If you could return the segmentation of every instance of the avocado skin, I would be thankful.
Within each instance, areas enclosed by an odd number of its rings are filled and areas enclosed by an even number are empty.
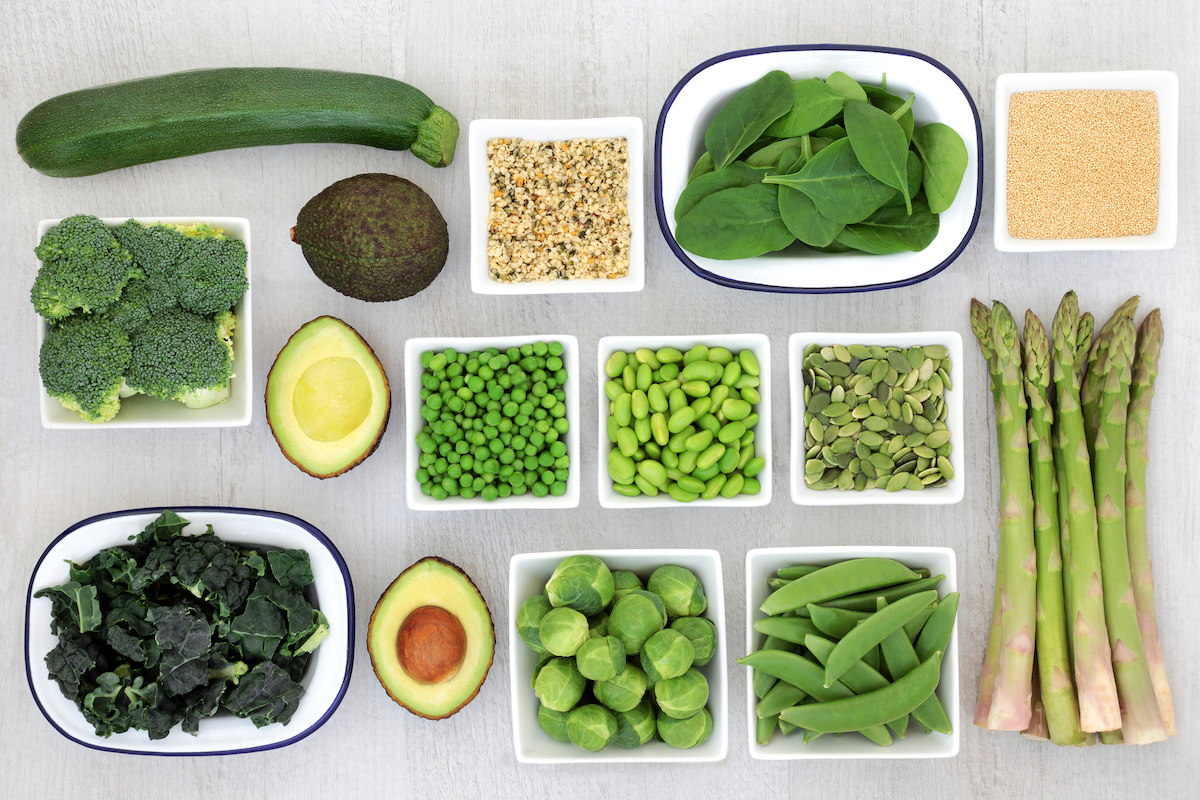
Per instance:
[[[404,178],[382,173],[367,173],[340,180],[313,197],[299,213],[293,235],[315,275],[327,285],[345,295],[369,302],[383,302],[407,298],[426,288],[439,275],[447,259],[449,239],[446,222],[428,193]]]

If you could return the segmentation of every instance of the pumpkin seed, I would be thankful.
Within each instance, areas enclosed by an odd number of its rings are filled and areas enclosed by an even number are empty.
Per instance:
[[[869,348],[861,345],[850,345],[846,348],[852,357],[862,360],[871,358],[871,352]]]
[[[838,360],[848,365],[851,361],[851,355],[846,347],[841,345],[834,345],[832,349],[835,357]]]
[[[889,477],[885,487],[887,492],[895,492],[906,487],[908,482],[907,475],[901,474],[896,474]]]
[[[879,383],[883,381],[887,377],[889,370],[889,363],[883,359],[875,361],[870,373],[870,377],[874,382]]]
[[[906,488],[910,490],[920,490],[924,488],[923,481],[914,474],[908,473]]]
[[[897,350],[894,350],[887,353],[887,360],[891,367],[898,372],[906,372],[910,371],[912,367],[909,362],[905,354]]]
[[[936,430],[926,435],[925,439],[925,443],[929,448],[936,449],[949,442],[950,434],[948,430]]]
[[[821,356],[827,361],[833,361],[836,357],[834,348],[831,346],[822,346],[819,352]]]
[[[954,469],[949,459],[944,456],[939,456],[937,462],[940,473],[948,480],[954,479]]]
[[[838,361],[827,361],[824,367],[825,372],[831,376],[848,377],[851,373],[848,364]]]

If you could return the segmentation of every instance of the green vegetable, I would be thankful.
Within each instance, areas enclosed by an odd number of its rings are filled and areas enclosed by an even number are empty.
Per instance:
[[[35,252],[42,263],[31,290],[31,299],[36,311],[53,324],[77,311],[101,313],[117,302],[125,286],[132,280],[144,277],[129,252],[123,248],[106,225],[95,216],[77,215],[62,220],[43,235]]]
[[[592,689],[596,699],[615,712],[625,712],[631,710],[641,703],[647,689],[647,677],[644,671],[634,664],[629,663],[624,670],[612,679],[605,681],[598,681],[593,684]]]
[[[848,139],[839,139],[812,157],[798,173],[788,175],[764,176],[763,183],[784,185],[800,190],[809,196],[820,213],[832,221],[847,224],[862,221],[894,195],[894,188],[878,180],[860,163]]]
[[[949,208],[958,192],[969,158],[965,144],[960,136],[949,126],[935,122],[913,129],[911,137],[913,149],[920,158],[923,169],[923,186],[931,213],[940,214]]]
[[[811,603],[819,603],[861,591],[876,589],[915,579],[916,575],[907,567],[891,559],[877,558],[862,558],[841,562],[821,569],[800,578],[768,596],[760,609],[770,616],[804,607]]]
[[[936,238],[939,227],[939,219],[924,203],[913,201],[909,213],[898,207],[882,207],[860,222],[844,226],[834,237],[835,242],[867,253],[882,254],[910,251],[921,251]]]
[[[724,169],[763,134],[769,125],[791,108],[793,99],[792,81],[786,73],[777,70],[767,73],[764,77],[742,90],[720,109],[707,129],[704,137],[706,150],[711,156],[715,170]]]
[[[545,653],[546,649],[540,638],[540,625],[543,618],[553,607],[548,599],[541,595],[535,595],[524,602],[518,611],[516,617],[516,623],[521,640],[528,646],[536,652]]]
[[[644,697],[642,701],[632,709],[628,711],[615,713],[617,732],[610,743],[623,748],[632,748],[640,746],[653,740],[657,728],[655,709],[649,699]]]
[[[844,120],[847,136],[856,158],[873,177],[903,193],[908,214],[912,214],[911,195],[907,180],[908,140],[901,126],[891,115],[867,102],[848,100],[845,105]]]
[[[554,711],[565,713],[571,711],[582,697],[587,683],[577,668],[575,658],[557,657],[545,663],[537,673],[534,682],[534,692],[542,705]]]
[[[233,314],[227,311],[213,317],[203,317],[180,308],[172,308],[154,315],[130,337],[132,354],[125,378],[129,389],[163,400],[177,400],[192,408],[204,408],[229,399],[233,358],[232,335],[236,320]]]
[[[570,712],[556,711],[539,704],[537,719],[539,726],[544,731],[558,741],[569,742],[570,738],[567,729],[567,722]]]
[[[845,634],[836,645],[826,665],[825,686],[829,686],[872,648],[894,633],[903,634],[903,626],[938,597],[935,590],[908,596],[870,616]]]
[[[571,743],[589,752],[597,752],[605,748],[618,733],[618,723],[612,712],[598,704],[586,704],[578,707],[571,711],[567,719],[566,729]]]
[[[589,627],[586,617],[576,610],[566,607],[559,607],[547,612],[542,618],[539,628],[539,638],[547,651],[561,657],[574,656],[589,638]]]
[[[611,636],[600,636],[591,638],[580,646],[576,654],[577,668],[584,678],[595,681],[610,680],[626,669],[626,659],[624,646],[620,640]]]
[[[280,68],[225,68],[183,72],[95,87],[54,97],[33,108],[17,124],[16,148],[27,164],[45,174],[60,177],[78,177],[160,160],[232,148],[297,143],[330,142],[366,145],[393,150],[409,150],[432,166],[446,166],[452,160],[458,133],[458,121],[415,87],[384,77],[323,70]]]
[[[708,664],[716,650],[716,635],[715,624],[707,618],[696,616],[676,618],[670,625],[670,629],[678,632],[685,636],[693,646],[694,657],[692,665],[698,667]]]
[[[867,96],[861,85],[854,79],[842,71],[835,71],[829,75],[826,82],[830,89],[848,99],[866,102]]]
[[[690,211],[682,216],[676,230],[676,240],[688,251],[704,257],[727,260],[751,257],[782,249],[795,240],[780,216],[777,190],[762,183],[724,189],[701,199]]]
[[[707,607],[707,601],[702,585],[691,570],[673,565],[667,565],[658,568],[652,573],[647,583],[647,589],[660,597],[670,619],[681,617],[693,617],[704,613]]]
[[[48,330],[39,351],[39,372],[45,391],[68,409],[80,413],[87,422],[102,423],[112,419],[120,409],[120,393],[132,355],[132,349],[128,335],[116,324],[100,316],[69,317]]]
[[[677,631],[667,628],[656,633],[647,640],[640,653],[640,664],[650,680],[656,683],[678,677],[686,673],[694,662],[695,650],[688,638]]]
[[[708,701],[709,689],[707,681],[703,674],[694,669],[688,669],[683,675],[654,683],[654,698],[662,713],[676,719],[684,719],[701,711]]]
[[[639,653],[647,640],[654,634],[666,626],[668,616],[661,599],[651,592],[644,590],[632,590],[613,605],[609,619],[609,634],[622,640],[628,656]]]
[[[572,608],[587,616],[596,615],[609,605],[613,597],[615,586],[611,572],[601,559],[587,554],[566,557],[557,567],[546,585],[547,596],[552,606]]]
[[[657,728],[658,734],[666,744],[677,748],[688,749],[704,743],[711,734],[713,725],[712,717],[707,708],[702,708],[692,716],[682,719],[673,717],[660,708],[657,718]]]
[[[178,722],[188,733],[197,734],[200,720],[224,709],[259,726],[291,720],[304,692],[300,680],[311,652],[329,632],[326,618],[302,597],[312,577],[306,553],[294,549],[278,560],[222,542],[212,530],[191,537],[182,534],[189,522],[166,510],[126,546],[103,550],[83,565],[71,564],[71,582],[35,592],[35,598],[48,597],[52,604],[52,629],[60,639],[45,659],[51,675],[102,737],[134,729],[146,730],[152,739],[164,738]]]
[[[801,136],[815,131],[837,116],[842,109],[845,98],[818,78],[792,81],[793,94],[791,110],[773,122],[765,130],[766,135],[782,139]]]

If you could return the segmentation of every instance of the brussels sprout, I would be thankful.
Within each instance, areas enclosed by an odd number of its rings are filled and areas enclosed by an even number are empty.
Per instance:
[[[581,700],[587,682],[579,672],[574,659],[561,657],[553,659],[544,665],[538,674],[534,684],[534,692],[543,705],[554,711],[565,712],[570,711]]]
[[[555,658],[554,654],[547,652],[539,653],[539,659],[534,668],[531,679],[531,685],[536,686],[537,677],[541,670],[547,663]]]
[[[691,571],[680,566],[668,565],[656,569],[647,583],[648,590],[660,597],[670,618],[696,616],[704,612],[707,606],[707,602],[702,585]]]
[[[592,687],[595,699],[615,712],[623,712],[631,710],[641,702],[646,690],[646,675],[639,667],[631,663],[627,663],[625,670],[609,681],[596,681]]]
[[[662,712],[675,719],[684,719],[695,714],[706,705],[709,695],[709,688],[704,675],[694,669],[689,669],[684,675],[655,683],[654,696]]]
[[[640,589],[644,588],[642,581],[635,573],[629,571],[619,570],[612,573],[615,587],[614,596],[614,602],[627,594],[634,589]]]
[[[680,617],[671,623],[670,628],[679,632],[688,638],[693,646],[695,654],[692,666],[699,667],[708,664],[715,652],[716,640],[715,624],[709,619],[701,617]]]
[[[633,748],[651,741],[654,737],[656,729],[656,716],[655,711],[648,697],[644,697],[642,701],[634,708],[628,711],[615,713],[618,729],[612,743],[619,747],[626,748]]]
[[[549,601],[555,608],[566,607],[574,609],[587,616],[596,615],[608,606],[614,594],[614,583],[612,574],[607,566],[596,556],[578,555],[565,558],[555,570],[546,586]]]
[[[516,623],[521,640],[534,651],[540,653],[547,652],[541,641],[539,631],[541,620],[552,608],[548,599],[539,595],[530,598],[523,603],[516,615]]]
[[[595,638],[602,637],[608,635],[608,613],[602,612],[603,613],[588,618],[589,632],[589,638]]]
[[[574,656],[580,647],[590,637],[586,616],[573,609],[564,607],[552,609],[542,619],[539,630],[540,639],[546,650],[558,656]]]
[[[609,617],[609,634],[621,639],[625,646],[627,656],[637,654],[649,637],[666,626],[667,617],[664,605],[658,596],[646,590],[634,589],[614,605]]]
[[[647,640],[640,653],[640,664],[650,680],[657,682],[681,676],[691,668],[694,658],[694,649],[687,637],[677,631],[667,628],[656,633]]]
[[[542,730],[558,741],[568,742],[567,722],[570,712],[558,711],[549,708],[544,705],[539,705],[537,716],[538,723]]]
[[[626,666],[625,650],[621,640],[611,636],[605,636],[587,640],[576,653],[577,667],[582,675],[589,680],[598,681],[610,680],[625,670]]]
[[[570,741],[577,746],[587,751],[596,752],[605,748],[617,733],[618,723],[611,711],[598,704],[587,704],[574,709],[567,718],[566,728]]]
[[[712,718],[707,708],[702,708],[699,712],[685,719],[674,718],[660,710],[657,719],[657,728],[658,734],[665,743],[676,748],[687,749],[702,744],[711,735],[713,724]]]

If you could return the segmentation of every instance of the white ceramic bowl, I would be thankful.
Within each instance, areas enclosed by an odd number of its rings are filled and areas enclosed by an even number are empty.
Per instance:
[[[251,421],[253,386],[251,287],[232,309],[238,321],[233,335],[234,358],[230,400],[205,409],[191,409],[178,402],[160,400],[143,395],[122,399],[120,412],[111,420],[101,424],[93,424],[86,421],[76,412],[65,409],[58,400],[49,396],[39,381],[40,410],[43,428],[56,428],[102,430],[117,428],[232,427],[249,425]],[[149,225],[158,222],[170,224],[207,223],[244,242],[247,250],[247,279],[251,282],[251,243],[249,222],[246,218],[189,216],[185,217],[153,217],[141,216],[132,218]],[[37,241],[62,219],[49,219],[38,223]],[[49,326],[45,319],[35,314],[38,326],[38,344],[39,350]],[[103,222],[111,228],[123,223],[129,218],[103,218]]]
[[[728,748],[728,699],[725,608],[720,554],[714,550],[668,549],[629,549],[601,551],[574,551],[516,554],[510,560],[508,627],[514,746],[517,760],[522,763],[685,762],[721,761],[726,757]],[[518,637],[515,621],[517,612],[526,599],[541,592],[557,566],[565,557],[582,553],[598,556],[610,569],[634,571],[645,582],[656,568],[665,565],[678,565],[691,570],[702,583],[709,605],[703,616],[715,623],[717,639],[716,649],[710,663],[697,669],[707,678],[710,692],[708,707],[713,719],[712,733],[704,743],[692,749],[677,749],[656,740],[634,749],[623,749],[612,745],[597,753],[587,752],[568,742],[557,741],[543,731],[537,721],[538,700],[531,686],[531,678],[538,656]]]
[[[422,511],[457,511],[495,509],[557,509],[578,507],[580,494],[579,395],[579,358],[577,337],[558,333],[542,335],[479,337],[433,337],[408,339],[405,344],[404,359],[406,462],[405,480],[408,509]],[[559,341],[563,347],[561,358],[569,376],[564,389],[566,396],[568,431],[563,438],[571,461],[565,494],[558,496],[536,497],[532,492],[488,502],[478,495],[469,499],[455,496],[437,500],[422,493],[416,475],[421,452],[416,442],[416,436],[426,423],[420,415],[423,366],[419,363],[421,354],[427,350],[442,351],[448,348],[465,353],[496,347],[502,350],[538,342]]]
[[[755,507],[769,505],[772,493],[770,340],[765,334],[728,334],[723,335],[671,336],[613,336],[601,338],[599,342],[597,379],[598,399],[597,479],[599,500],[602,507],[640,509],[662,507],[681,508]],[[604,367],[609,357],[618,351],[633,353],[639,348],[647,347],[656,350],[665,347],[673,347],[685,353],[699,343],[709,347],[725,347],[734,353],[747,348],[754,353],[760,367],[760,402],[753,408],[760,418],[755,430],[755,455],[765,458],[766,465],[756,477],[761,487],[759,493],[754,495],[740,494],[733,498],[717,497],[711,500],[698,499],[690,503],[681,503],[662,491],[655,497],[644,495],[627,497],[616,492],[608,472],[608,455],[615,446],[608,438],[607,427],[609,400],[603,389],[607,380]]]
[[[659,224],[669,246],[688,269],[704,279],[729,287],[765,291],[815,293],[863,291],[904,286],[923,281],[945,268],[960,254],[975,231],[981,207],[983,145],[978,112],[964,84],[942,64],[923,54],[892,48],[849,45],[790,45],[726,53],[704,62],[687,74],[671,91],[660,114],[655,143],[655,202]],[[862,82],[878,85],[886,72],[888,92],[898,95],[917,94],[913,109],[917,125],[941,121],[958,131],[970,156],[959,192],[952,206],[941,215],[937,238],[923,251],[885,255],[827,254],[795,247],[753,258],[725,261],[700,257],[683,250],[675,240],[674,209],[697,159],[704,152],[704,132],[716,113],[733,95],[772,70],[782,70],[794,78],[825,77],[839,70]]]
[[[1172,248],[1176,243],[1178,223],[1178,165],[1179,83],[1177,74],[1169,71],[1137,71],[1003,74],[997,78],[995,94],[995,198],[994,243],[997,250],[1008,252],[1032,252],[1084,250],[1155,250]],[[1138,236],[1067,239],[1031,239],[1015,238],[1009,234],[1007,199],[1007,174],[1010,100],[1014,93],[1023,92],[1073,89],[1147,90],[1155,92],[1157,98],[1160,154],[1158,200],[1158,223],[1154,233]]]
[[[634,292],[643,289],[645,278],[644,205],[643,180],[644,168],[643,121],[637,117],[612,117],[595,119],[549,120],[478,119],[471,122],[468,135],[468,163],[470,174],[471,241],[470,256],[471,285],[473,292],[481,294],[550,294],[590,292]],[[617,279],[533,281],[506,283],[494,280],[489,274],[487,252],[487,226],[490,186],[487,168],[487,141],[498,137],[516,137],[536,141],[563,141],[578,138],[626,138],[628,146],[629,167],[627,200],[630,229],[630,253],[628,275]]]
[[[962,336],[953,330],[903,333],[802,332],[789,336],[790,409],[791,427],[791,494],[793,502],[799,505],[952,504],[960,502],[965,494],[966,442],[963,414],[963,351]],[[948,348],[952,364],[950,375],[953,388],[946,392],[947,412],[947,426],[950,431],[952,448],[949,457],[956,476],[944,486],[915,491],[905,490],[894,492],[871,488],[863,491],[831,489],[813,490],[804,481],[806,459],[804,409],[803,352],[810,343],[850,345],[854,344],[905,347],[939,344]]]
[[[69,581],[67,559],[81,565],[105,548],[130,544],[128,538],[139,533],[161,512],[161,508],[129,510],[98,515],[74,524],[52,542],[35,565],[26,598],[25,637],[25,672],[37,706],[52,726],[70,740],[97,750],[148,755],[221,755],[262,751],[282,747],[303,739],[325,723],[338,707],[350,682],[355,636],[354,591],[347,566],[333,543],[319,530],[303,520],[278,512],[218,507],[172,507],[180,516],[191,521],[188,534],[202,533],[210,523],[219,537],[228,542],[274,548],[296,548],[308,551],[314,577],[310,600],[329,619],[330,635],[313,653],[300,682],[307,688],[295,714],[288,725],[273,724],[257,729],[249,719],[239,719],[225,712],[200,721],[198,736],[183,733],[177,725],[165,739],[151,740],[145,731],[132,730],[106,738],[97,735],[72,701],[66,698],[48,674],[43,658],[58,642],[50,630],[51,602],[47,597],[34,599],[34,592]]]
[[[776,730],[767,746],[758,745],[756,738],[757,700],[750,671],[747,667],[748,738],[751,757],[764,760],[865,758],[873,759],[920,758],[944,758],[958,755],[960,736],[958,646],[957,620],[940,668],[941,676],[936,693],[950,719],[953,734],[925,733],[911,722],[906,738],[896,738],[890,746],[882,747],[857,734],[820,737],[805,746],[798,731],[785,737]],[[753,549],[746,556],[747,618],[746,653],[762,647],[765,636],[753,630],[753,622],[764,617],[759,608],[769,593],[767,581],[781,567],[800,564],[827,565],[854,558],[877,557],[894,559],[912,568],[923,567],[930,569],[932,575],[946,575],[938,588],[940,598],[957,590],[955,553],[951,548],[927,547],[822,546],[813,547]]]

